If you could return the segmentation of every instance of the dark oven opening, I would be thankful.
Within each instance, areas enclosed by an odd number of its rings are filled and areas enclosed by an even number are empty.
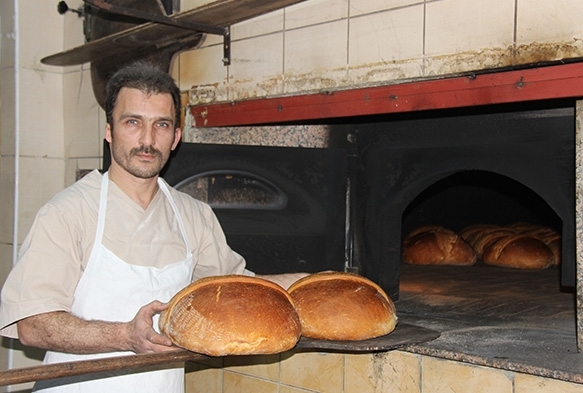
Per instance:
[[[362,270],[381,285],[393,298],[398,298],[401,261],[401,247],[404,237],[418,226],[435,223],[458,232],[468,225],[481,223],[504,225],[522,221],[552,227],[562,234],[561,286],[575,287],[575,252],[574,149],[575,127],[574,102],[567,100],[413,113],[349,125],[356,136],[362,166],[359,187],[359,220],[356,225],[360,233]]]

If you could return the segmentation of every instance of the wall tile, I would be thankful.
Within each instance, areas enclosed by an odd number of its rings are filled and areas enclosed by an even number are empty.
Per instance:
[[[212,85],[215,87],[224,87],[228,76],[228,67],[224,66],[222,61],[223,55],[223,48],[222,43],[219,45],[212,46],[184,52],[179,56],[178,60],[180,63],[180,74],[178,77],[181,90],[187,90],[193,86],[202,85]]]
[[[1,211],[0,228],[0,244],[13,244],[14,208],[14,199],[15,177],[14,173],[15,167],[14,156],[2,156],[0,159],[0,205],[2,209]],[[6,261],[8,263],[12,263],[11,259]],[[4,263],[6,260],[1,260],[0,263]]]
[[[20,63],[22,67],[29,68],[45,67],[53,72],[59,73],[63,72],[61,67],[46,66],[40,63],[41,58],[63,51],[63,41],[74,46],[74,44],[82,44],[82,19],[71,13],[67,15],[60,15],[57,11],[56,3],[49,1],[18,1],[20,19],[19,22],[19,37]],[[64,31],[65,21],[75,23],[78,27],[77,39],[74,41],[65,37]],[[73,8],[73,2],[68,3]]]
[[[426,10],[425,55],[430,56],[461,53],[469,51],[473,52],[486,48],[506,48],[513,45],[514,21],[514,0],[476,0],[471,2],[464,0],[444,0],[427,3]]]
[[[33,157],[21,157],[20,161],[19,192],[19,218],[18,239],[19,245],[29,230],[33,220],[39,208],[60,191],[64,188],[65,161],[62,159],[57,159]]]
[[[224,386],[223,393],[239,393],[243,392],[264,393],[278,393],[278,386],[276,383],[232,372],[225,370],[224,375]]]
[[[218,367],[214,367],[196,362],[187,362],[185,370],[185,391],[189,393],[209,393],[214,392],[218,393],[223,392],[223,376],[224,372],[222,368]]]
[[[421,391],[424,393],[450,393],[456,391],[470,393],[512,393],[513,386],[511,380],[504,371],[482,367],[475,366],[451,361],[428,357],[422,357],[422,378]]]
[[[524,1],[518,0],[516,36],[517,46],[516,52],[517,64],[535,63],[543,61],[549,61],[570,58],[577,58],[583,56],[583,32],[580,26],[580,22],[583,17],[583,2],[575,0],[561,0],[550,2],[542,0]]]
[[[280,385],[279,393],[319,393],[319,392],[312,390],[295,388],[290,386]]]
[[[229,368],[229,370],[243,374],[247,374],[253,376],[277,382],[279,377],[279,363],[280,355],[258,355],[256,356],[236,356],[226,357],[224,362],[225,366]]]
[[[398,351],[364,354],[346,355],[344,393],[387,393],[391,392],[408,393],[420,393],[420,383],[421,377],[420,362],[420,358],[415,355]]]
[[[10,244],[3,244],[2,240],[0,240],[0,286],[2,286],[8,274],[12,267],[13,246]],[[2,347],[0,345],[0,370],[7,370],[9,367],[8,359],[9,359],[8,339],[3,339]],[[5,388],[0,388],[0,392],[6,392],[7,387],[3,387]],[[2,201],[1,196],[0,197],[0,201]],[[0,192],[2,191],[0,188]],[[0,166],[1,169],[1,163]]]
[[[215,0],[180,0],[180,6],[181,11],[184,11],[192,8],[204,6],[212,3],[217,1]]]
[[[557,392],[566,393],[583,393],[583,385],[563,381],[522,374],[516,374],[514,381],[514,393],[553,393]]]
[[[15,155],[15,100],[16,99],[14,69],[12,68],[4,68],[0,70],[0,104],[0,156]]]
[[[393,61],[414,58],[421,58],[423,54],[423,6],[417,6],[390,11],[359,17],[351,18],[350,23],[349,52],[349,66],[355,66],[370,63],[389,63]]]
[[[233,100],[249,98],[254,96],[277,95],[283,92],[282,78],[283,66],[283,33],[276,33],[235,42],[232,45],[232,60],[229,69],[229,99]]]
[[[95,169],[102,169],[102,160],[99,158],[82,158],[78,159],[67,159],[65,163],[65,174],[64,183],[66,187],[72,184],[77,180],[78,180],[77,176],[79,171],[89,171]]]
[[[381,11],[404,7],[408,6],[413,5],[423,4],[425,2],[421,0],[350,0],[350,15],[351,17],[364,14]]]
[[[68,73],[63,76],[63,90],[64,94],[63,101],[64,113],[65,153],[66,157],[79,158],[96,158],[100,156],[100,147],[102,143],[102,139],[100,129],[105,127],[105,117],[101,118],[99,108],[93,93],[90,69],[79,72],[74,72]]]
[[[52,19],[51,25],[58,25],[62,22],[64,31],[63,44],[63,50],[66,50],[80,46],[85,44],[84,25],[84,18],[72,12],[69,12],[64,15],[59,15],[56,11],[55,7],[51,12],[58,15],[57,19]],[[66,1],[70,9],[76,9],[83,8],[84,2],[81,0]],[[52,14],[50,18],[53,18]],[[82,68],[82,65],[78,66]]]
[[[21,69],[19,73],[20,85],[20,155],[39,157],[64,157],[64,150],[63,133],[64,125],[62,93],[63,95],[63,87],[61,75],[26,69]]]
[[[576,38],[582,39],[583,35],[583,31],[581,28],[581,21],[583,18],[583,2],[576,0],[555,0],[551,2],[544,0],[517,0],[517,21],[516,25],[517,35],[516,40],[518,45],[541,42],[549,42],[565,41],[570,44]]]
[[[316,390],[321,393],[337,393],[342,391],[344,366],[344,355],[332,353],[294,352],[292,351],[283,356],[280,366],[280,383],[301,388]]]
[[[285,86],[285,93],[300,91],[320,90],[334,88],[346,77],[347,59],[347,22],[343,20],[286,32],[284,58]]]
[[[14,21],[13,15],[14,15],[14,1],[0,1],[0,67],[1,70],[14,67],[15,46]]]
[[[290,6],[285,9],[285,28],[288,30],[342,19],[347,17],[348,9],[348,0],[310,0]]]
[[[235,24],[231,28],[231,38],[233,42],[243,39],[283,31],[284,27],[284,11],[282,8],[281,10],[277,10],[264,15]]]
[[[347,60],[347,21],[338,21],[310,27],[304,29],[286,32],[285,41],[285,72],[313,72],[326,69],[331,70],[338,68],[345,67]]]

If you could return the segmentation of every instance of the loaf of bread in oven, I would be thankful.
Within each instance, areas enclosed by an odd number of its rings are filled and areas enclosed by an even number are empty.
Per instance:
[[[501,238],[516,234],[512,229],[500,226],[487,224],[476,224],[465,228],[460,232],[460,236],[474,249],[477,255],[478,259],[482,258],[484,250]]]
[[[562,236],[555,230],[549,227],[528,223],[521,222],[519,223],[515,223],[508,226],[514,230],[519,234],[534,236],[542,241],[549,247],[552,252],[554,257],[553,266],[558,266],[561,262],[561,258]]]
[[[507,236],[501,238],[486,248],[485,247],[482,259],[485,264],[494,266],[515,268],[522,269],[532,269],[534,270],[547,268],[553,265],[554,261],[553,253],[545,243],[533,236],[527,235],[514,234]]]
[[[290,295],[282,287],[265,279],[240,275],[206,277],[196,281],[177,293],[170,301],[167,309],[161,313],[159,321],[160,331],[171,339],[174,344],[185,349],[212,356],[264,354],[272,354],[289,350],[295,346],[301,335],[301,327],[299,318]]]
[[[410,233],[403,242],[402,255],[402,260],[407,263],[421,265],[451,265],[466,266],[473,265],[477,259],[476,253],[472,247],[456,233],[448,229],[438,226],[426,226],[418,229]]]
[[[307,276],[295,282],[288,290],[292,298],[301,322],[303,336],[316,339],[346,341],[363,340],[381,336],[388,334],[395,329],[397,322],[396,310],[392,301],[378,285],[369,279],[352,273],[332,272],[323,272]]]

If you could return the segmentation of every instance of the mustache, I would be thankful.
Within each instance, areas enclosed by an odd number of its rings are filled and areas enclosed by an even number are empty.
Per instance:
[[[135,148],[131,149],[130,154],[131,155],[144,154],[153,155],[158,157],[162,157],[162,153],[158,150],[151,146],[142,146]]]

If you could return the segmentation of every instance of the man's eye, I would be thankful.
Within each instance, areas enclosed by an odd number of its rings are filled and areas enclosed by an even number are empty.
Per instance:
[[[132,124],[133,125],[138,124],[138,121],[135,119],[128,119],[127,122],[128,124]]]
[[[168,128],[172,126],[169,123],[165,122],[160,122],[159,124],[158,122],[158,127],[163,128]]]

